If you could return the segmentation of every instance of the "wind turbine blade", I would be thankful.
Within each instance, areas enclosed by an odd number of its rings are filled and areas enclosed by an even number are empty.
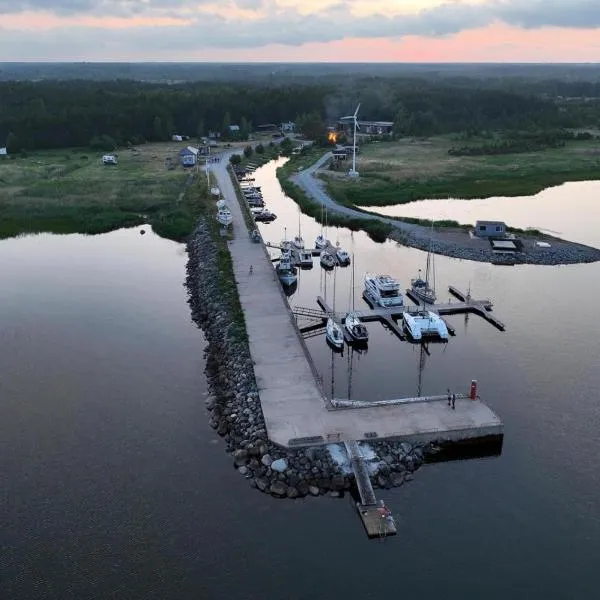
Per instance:
[[[357,106],[357,107],[354,114],[354,118],[356,118],[361,105],[361,104],[360,102]]]

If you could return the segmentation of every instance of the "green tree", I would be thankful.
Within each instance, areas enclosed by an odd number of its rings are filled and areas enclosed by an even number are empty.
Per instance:
[[[231,116],[229,112],[226,112],[223,119],[221,134],[225,139],[229,139],[231,132],[230,128],[231,124]]]
[[[196,134],[198,138],[199,141],[205,134],[205,128],[204,119],[200,118],[197,123],[196,130]]]
[[[156,140],[164,140],[164,132],[163,127],[162,120],[159,115],[155,115],[153,122],[153,130],[154,136]]]
[[[325,124],[319,112],[313,111],[310,113],[301,115],[297,118],[296,125],[297,128],[306,138],[315,140],[324,137],[326,131]]]
[[[253,153],[253,149],[252,146],[249,145],[245,147],[243,152],[245,157],[248,158],[250,158],[251,157]]]
[[[240,136],[242,140],[247,140],[249,136],[250,131],[249,126],[249,124],[245,116],[242,116],[240,120]]]
[[[230,158],[230,162],[232,165],[236,165],[241,163],[242,159],[240,155],[238,154],[232,154]]]
[[[8,155],[9,154],[16,154],[21,148],[21,146],[18,139],[14,133],[10,132],[7,137],[5,145],[6,145]]]
[[[258,144],[255,148],[255,152],[258,154],[263,154],[265,151],[265,149],[263,145],[262,144]]]

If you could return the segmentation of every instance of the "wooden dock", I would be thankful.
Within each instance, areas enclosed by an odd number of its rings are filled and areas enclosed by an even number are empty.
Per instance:
[[[429,305],[425,308],[441,316],[464,313],[473,313],[487,321],[501,331],[505,331],[506,327],[504,323],[491,314],[493,303],[487,299],[480,300],[471,298],[469,294],[465,294],[453,286],[449,286],[449,290],[459,301]],[[386,308],[375,306],[370,297],[363,291],[363,298],[371,307],[367,309],[354,311],[362,322],[371,322],[378,321],[388,328],[401,340],[406,340],[406,335],[399,323],[404,313],[413,313],[423,309],[419,306],[413,305],[405,305]],[[345,314],[335,313],[322,297],[318,295],[317,302],[321,310],[299,307],[294,307],[294,314],[298,317],[305,317],[316,321],[320,319],[324,321],[330,316],[340,324],[344,324]],[[455,328],[444,319],[450,335],[455,335]]]

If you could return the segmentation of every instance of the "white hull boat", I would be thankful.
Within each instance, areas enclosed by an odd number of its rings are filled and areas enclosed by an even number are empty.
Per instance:
[[[405,327],[408,331],[413,339],[419,341],[426,337],[438,337],[443,340],[448,340],[449,335],[446,324],[439,315],[431,311],[423,310],[415,312],[407,312],[403,313],[403,322]]]
[[[328,342],[338,349],[342,349],[344,344],[344,337],[342,329],[331,317],[327,319],[326,330],[326,338]]]
[[[436,295],[434,289],[430,287],[426,280],[419,277],[411,280],[411,290],[414,295],[424,302],[430,304],[434,304],[436,299]]]
[[[304,248],[304,242],[303,238],[299,235],[295,236],[292,242],[293,247],[298,250],[303,250]]]
[[[399,281],[387,275],[366,275],[364,281],[365,294],[370,298],[373,303],[384,308],[403,305],[403,297],[400,291]]]
[[[297,278],[296,271],[292,265],[291,258],[289,252],[284,252],[281,257],[279,263],[276,268],[277,274],[281,282],[285,286],[290,286],[297,282]]]
[[[233,219],[232,218],[232,214],[227,208],[223,208],[218,210],[217,215],[217,220],[220,224],[224,226],[228,226],[232,224]]]
[[[351,261],[350,256],[348,252],[340,248],[337,248],[336,253],[336,257],[340,265],[349,265]]]
[[[354,341],[359,342],[366,343],[368,340],[368,331],[364,324],[359,319],[355,312],[349,312],[346,316],[344,322],[344,326]]]
[[[319,234],[316,239],[315,242],[315,248],[319,249],[323,249],[327,247],[329,245],[329,241],[323,234]]]
[[[313,261],[312,252],[305,250],[299,250],[295,249],[294,252],[294,256],[296,264],[302,268],[313,268]]]
[[[323,268],[328,269],[333,269],[335,266],[335,259],[330,253],[326,251],[322,251],[320,255],[320,263]]]

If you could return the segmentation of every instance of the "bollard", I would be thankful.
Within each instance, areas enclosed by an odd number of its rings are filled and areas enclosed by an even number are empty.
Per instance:
[[[473,380],[471,381],[470,394],[470,399],[472,400],[476,400],[477,398],[477,380]]]

